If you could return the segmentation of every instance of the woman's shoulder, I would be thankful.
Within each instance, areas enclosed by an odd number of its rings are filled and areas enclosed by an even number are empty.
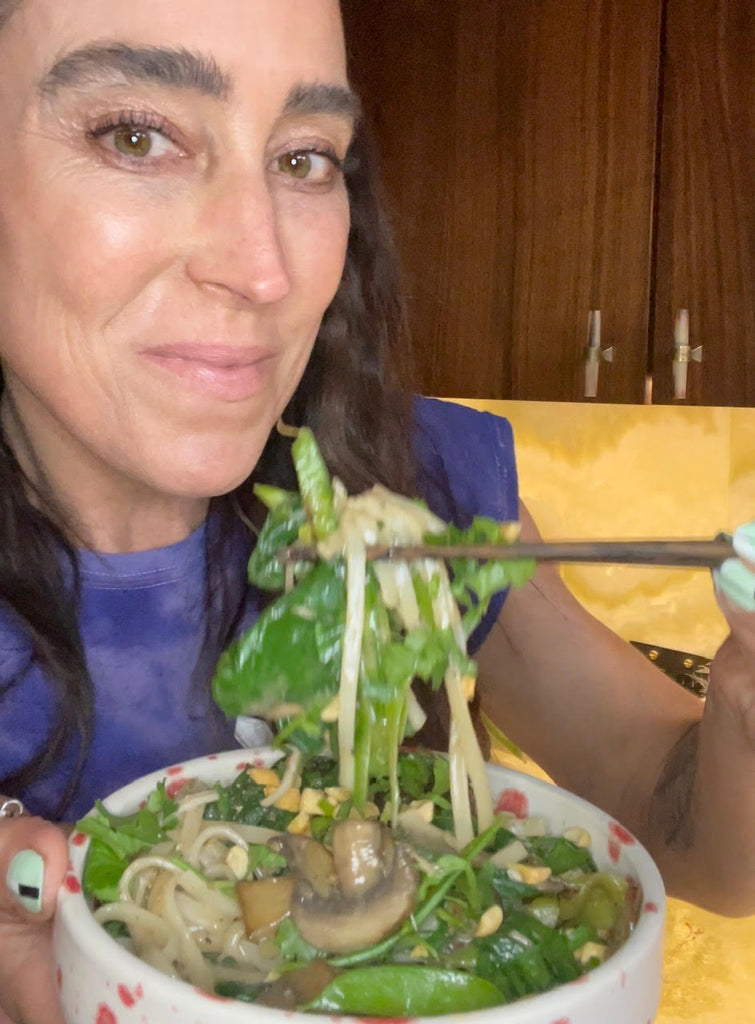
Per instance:
[[[506,419],[451,401],[418,397],[414,404],[415,435],[414,440],[420,492],[435,513],[464,527],[474,515],[488,516],[500,520],[516,519],[518,515],[518,487],[512,428]]]

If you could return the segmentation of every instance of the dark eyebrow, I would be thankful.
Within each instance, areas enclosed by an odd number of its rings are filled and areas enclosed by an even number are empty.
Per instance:
[[[360,103],[358,97],[352,90],[345,86],[316,83],[295,85],[289,93],[285,103],[283,112],[284,116],[294,114],[333,114],[344,117],[353,122],[357,121],[360,115]]]
[[[133,46],[123,43],[104,43],[90,45],[66,54],[52,66],[40,82],[40,91],[44,97],[53,97],[61,89],[96,84],[132,84],[140,82],[150,82],[165,86],[196,90],[205,95],[223,99],[229,95],[231,82],[211,57],[203,56],[182,48]]]

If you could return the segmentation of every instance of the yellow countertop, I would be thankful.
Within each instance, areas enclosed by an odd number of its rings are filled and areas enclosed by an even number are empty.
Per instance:
[[[675,406],[618,406],[587,403],[551,403],[469,400],[465,403],[509,418],[514,428],[521,494],[547,539],[638,537],[712,537],[721,529],[729,530],[755,517],[755,410]],[[672,899],[667,914],[663,994],[656,1024],[755,1024],[755,918],[725,919]],[[717,607],[708,572],[624,566],[563,566],[562,573],[568,586],[591,612],[625,638],[712,657],[726,635],[726,622]],[[512,767],[527,770],[519,761],[505,762]]]

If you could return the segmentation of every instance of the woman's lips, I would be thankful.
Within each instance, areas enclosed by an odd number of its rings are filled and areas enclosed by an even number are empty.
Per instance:
[[[143,350],[142,354],[152,363],[167,371],[192,388],[222,400],[232,402],[245,400],[257,393],[265,380],[267,366],[274,355],[270,349],[187,343],[157,347]]]

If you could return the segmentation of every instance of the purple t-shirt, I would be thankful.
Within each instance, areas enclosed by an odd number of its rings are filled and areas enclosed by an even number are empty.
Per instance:
[[[175,762],[235,746],[233,721],[223,719],[212,705],[209,689],[191,683],[203,634],[205,591],[204,526],[181,542],[154,551],[113,555],[81,552],[81,631],[95,693],[94,738],[74,797],[64,816],[70,820],[81,816],[100,798],[139,776]],[[418,398],[415,411],[420,491],[435,513],[463,527],[476,514],[505,520],[517,517],[517,484],[511,429],[507,421],[450,403]],[[0,779],[21,767],[34,751],[39,751],[55,725],[55,706],[50,690],[32,659],[28,640],[0,611]],[[63,791],[70,766],[63,761],[22,795],[29,811],[51,817]],[[472,649],[484,638],[504,599],[500,595],[473,636]],[[259,595],[248,587],[246,621],[253,619]],[[246,572],[245,556],[229,567],[242,587]]]

